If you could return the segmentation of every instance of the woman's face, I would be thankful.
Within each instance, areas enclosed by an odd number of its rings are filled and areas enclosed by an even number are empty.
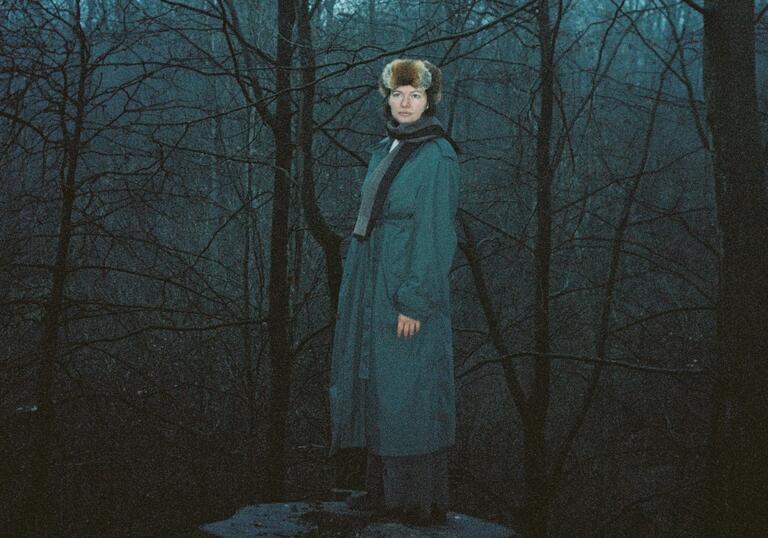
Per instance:
[[[427,107],[427,96],[424,90],[409,85],[405,86],[400,86],[391,91],[388,100],[392,116],[398,123],[412,123],[420,119],[424,111]]]

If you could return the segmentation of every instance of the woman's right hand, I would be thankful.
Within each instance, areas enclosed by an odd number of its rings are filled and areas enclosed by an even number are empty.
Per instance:
[[[420,321],[409,317],[402,314],[398,314],[397,333],[397,337],[403,337],[408,338],[414,336],[420,329]]]

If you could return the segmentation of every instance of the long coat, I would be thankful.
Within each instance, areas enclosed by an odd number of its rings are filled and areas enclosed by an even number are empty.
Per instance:
[[[455,399],[449,273],[456,247],[455,219],[459,193],[459,171],[457,155],[448,140],[440,138],[426,142],[406,161],[392,183],[377,224],[364,242],[352,236],[346,255],[335,328],[329,389],[332,434],[330,456],[343,447],[366,447],[374,454],[392,456],[425,454],[455,444]],[[398,312],[421,321],[420,330],[411,338],[397,337]],[[386,138],[375,145],[363,185],[371,179],[372,172],[391,146],[392,139]]]

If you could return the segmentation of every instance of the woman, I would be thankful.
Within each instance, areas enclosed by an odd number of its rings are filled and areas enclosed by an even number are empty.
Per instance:
[[[444,521],[448,503],[447,449],[455,444],[455,399],[448,274],[457,244],[454,221],[458,201],[459,173],[456,151],[434,115],[441,96],[441,72],[436,66],[422,60],[396,59],[386,66],[378,83],[385,100],[388,136],[374,146],[363,187],[357,222],[346,255],[335,330],[330,385],[332,439],[330,456],[343,447],[368,447],[367,496],[356,507],[376,509],[410,522],[428,524]]]

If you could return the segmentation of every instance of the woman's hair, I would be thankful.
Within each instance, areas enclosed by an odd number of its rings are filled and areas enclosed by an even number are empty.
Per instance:
[[[428,106],[423,112],[423,116],[431,116],[437,113],[437,104],[442,98],[442,74],[440,69],[429,61],[412,59],[395,59],[386,65],[379,78],[379,90],[384,99],[384,114],[386,119],[392,119],[390,107],[388,101],[391,92],[398,87],[408,85],[422,89],[426,94]]]

